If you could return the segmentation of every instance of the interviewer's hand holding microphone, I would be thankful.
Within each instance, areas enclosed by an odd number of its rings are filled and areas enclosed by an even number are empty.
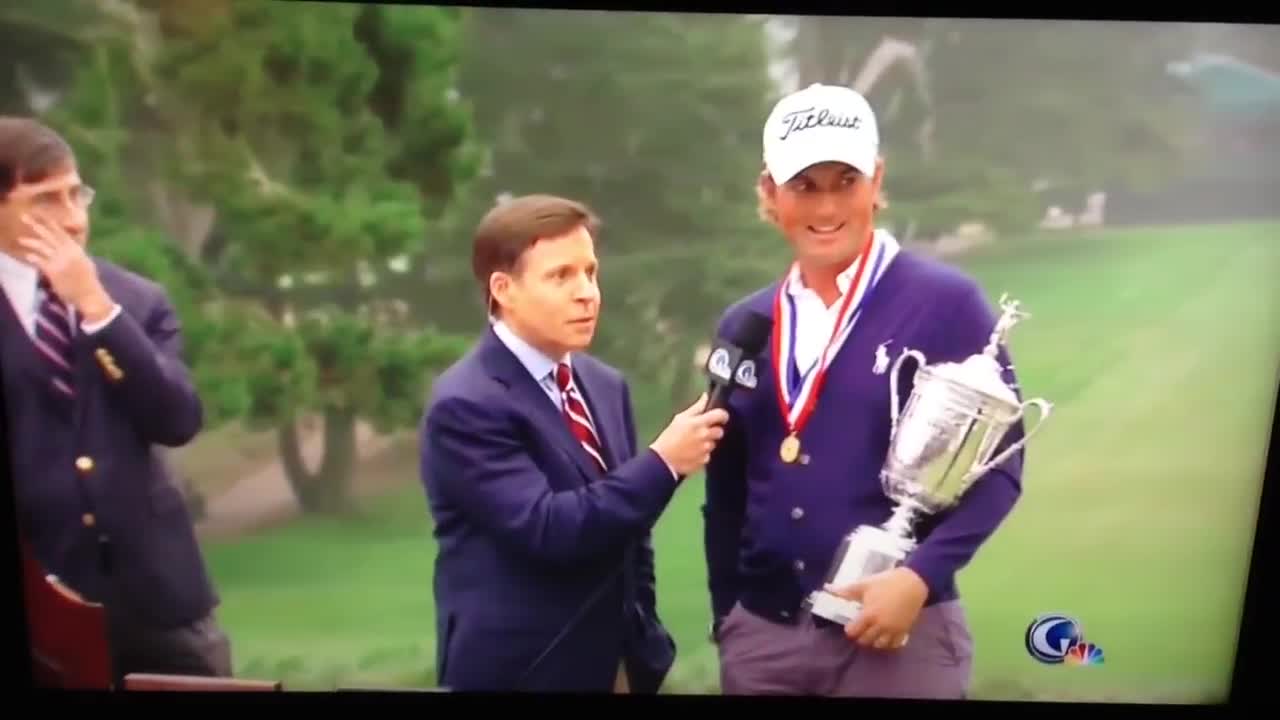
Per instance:
[[[726,407],[731,393],[740,388],[753,388],[755,383],[754,357],[763,350],[772,330],[772,319],[753,312],[745,318],[727,338],[718,338],[709,355],[706,368],[710,383],[710,390],[704,393],[690,406],[676,415],[668,426],[650,446],[682,478],[706,466],[717,443],[724,435],[724,426],[729,418]]]
[[[671,422],[653,442],[650,446],[680,478],[684,477],[705,467],[716,444],[724,435],[724,425],[730,417],[724,408],[704,409],[708,396],[704,392],[701,397],[686,409],[674,416]]]

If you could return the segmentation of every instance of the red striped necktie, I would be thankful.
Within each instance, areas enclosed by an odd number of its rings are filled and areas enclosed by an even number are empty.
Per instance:
[[[69,312],[52,291],[46,279],[41,277],[37,286],[45,295],[37,311],[34,341],[42,357],[47,360],[51,373],[51,380],[55,389],[70,398],[75,396],[72,345],[72,324]]]
[[[556,381],[559,388],[562,401],[562,410],[571,431],[579,441],[583,448],[596,462],[602,472],[607,472],[597,434],[591,424],[585,405],[572,380],[572,375],[568,364],[560,363],[556,370]]]

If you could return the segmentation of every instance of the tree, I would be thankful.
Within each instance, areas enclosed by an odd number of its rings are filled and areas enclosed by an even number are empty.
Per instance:
[[[18,42],[0,51],[10,56],[15,82],[2,91],[9,112],[37,116],[62,134],[73,147],[81,175],[97,190],[90,238],[93,253],[146,275],[166,287],[184,326],[187,359],[205,357],[209,348],[221,347],[238,334],[234,323],[206,323],[200,310],[210,291],[198,267],[187,261],[163,235],[143,220],[139,198],[131,192],[126,170],[139,104],[146,91],[137,72],[136,38],[131,5],[123,2],[93,4],[79,0],[54,0],[48,4],[0,10],[0,27]],[[213,362],[196,364],[195,379],[211,423],[216,424],[236,414],[236,407],[220,393],[220,369]]]
[[[451,90],[458,46],[456,9],[327,4],[302,12],[290,5],[231,0],[198,23],[168,22],[165,39],[150,65],[155,120],[172,133],[173,142],[160,141],[165,176],[217,211],[209,245],[199,251],[218,293],[201,311],[218,326],[235,328],[238,336],[206,358],[222,369],[217,393],[239,407],[250,427],[277,427],[285,466],[302,507],[313,512],[345,508],[353,466],[356,420],[364,417],[382,432],[412,425],[418,418],[430,372],[458,356],[462,340],[430,327],[416,328],[402,299],[367,292],[384,281],[395,258],[426,244],[425,225],[449,203],[457,182],[472,173],[476,163],[468,110]],[[296,420],[311,411],[324,417],[324,457],[314,475],[303,465]],[[308,283],[324,289],[301,298],[295,289]]]
[[[94,41],[101,41],[112,30],[88,0],[47,0],[39,3],[10,3],[0,9],[0,37],[5,38],[0,49],[0,114],[42,115],[75,83],[76,71],[85,60]]]
[[[880,112],[887,164],[886,187],[890,200],[888,219],[913,222],[924,235],[936,235],[968,220],[980,220],[1003,230],[1025,229],[1040,216],[1037,188],[1049,187],[1079,195],[1104,186],[1147,187],[1165,180],[1184,158],[1188,117],[1164,66],[1186,48],[1191,36],[1187,28],[1154,29],[1146,24],[994,21],[943,19],[802,18],[781,23],[794,33],[785,52],[797,66],[800,83],[835,81],[857,86]],[[871,68],[898,47],[894,61]]]

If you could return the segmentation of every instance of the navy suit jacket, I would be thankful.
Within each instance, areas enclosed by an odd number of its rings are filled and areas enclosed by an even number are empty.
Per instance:
[[[181,626],[208,614],[217,602],[184,500],[164,460],[163,447],[177,447],[191,440],[203,426],[203,408],[181,358],[180,325],[164,290],[156,284],[109,262],[95,259],[102,285],[123,310],[106,327],[89,336],[77,326],[73,346],[77,399],[71,406],[51,388],[48,366],[20,322],[8,297],[0,291],[0,369],[3,375],[10,459],[20,527],[46,570],[90,601],[104,603],[111,620],[168,627]]]
[[[601,473],[570,431],[562,415],[520,361],[489,328],[476,346],[436,380],[421,426],[421,474],[439,545],[434,578],[437,621],[437,683],[454,691],[503,690],[609,692],[624,659],[632,693],[656,693],[674,661],[675,643],[658,618],[650,530],[678,485],[666,463],[651,449],[638,450],[628,387],[619,372],[585,354],[574,354],[575,381],[595,422],[609,472]]]

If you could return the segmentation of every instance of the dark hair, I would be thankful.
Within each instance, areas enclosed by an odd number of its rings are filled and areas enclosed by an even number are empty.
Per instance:
[[[472,266],[474,275],[480,286],[487,310],[492,314],[495,310],[489,291],[489,278],[493,272],[516,272],[526,251],[540,239],[562,235],[583,225],[594,238],[600,228],[600,220],[589,207],[582,203],[551,195],[536,194],[514,198],[498,204],[485,215],[477,227],[473,239]]]
[[[74,153],[69,145],[56,131],[31,118],[7,116],[0,116],[0,200],[6,199],[9,193],[20,184],[41,181],[56,173],[73,167],[75,163]]]

